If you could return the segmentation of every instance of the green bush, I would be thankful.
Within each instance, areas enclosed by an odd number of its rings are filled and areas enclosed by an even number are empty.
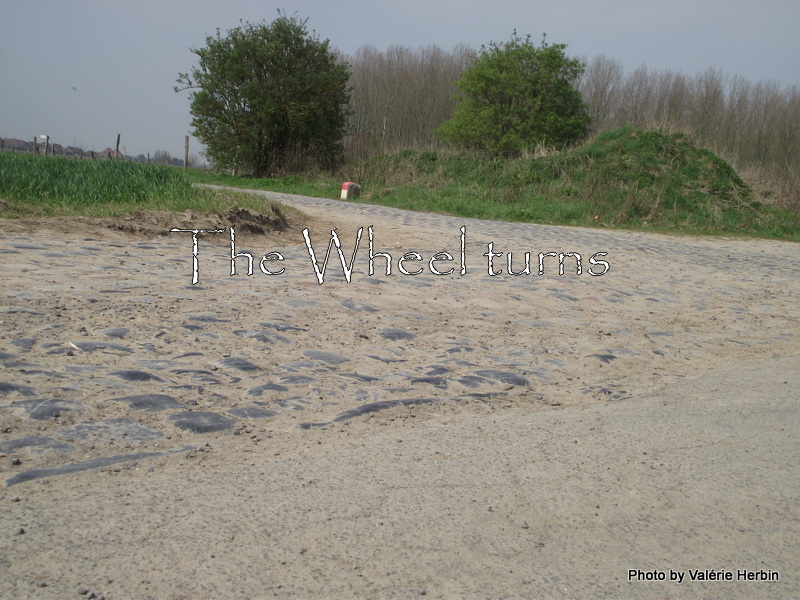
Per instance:
[[[504,158],[517,157],[540,146],[562,146],[583,139],[588,133],[590,121],[586,104],[574,84],[585,68],[579,60],[567,58],[564,44],[548,45],[544,39],[538,48],[531,41],[529,36],[523,40],[514,33],[510,41],[503,43],[490,43],[488,48],[484,46],[457,82],[461,95],[453,116],[437,130],[438,137],[450,144],[462,148],[483,151]]]

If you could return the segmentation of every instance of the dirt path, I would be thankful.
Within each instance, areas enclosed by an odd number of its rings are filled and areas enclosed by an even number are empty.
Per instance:
[[[800,595],[798,426],[800,245],[780,242],[677,237],[479,221],[264,192],[313,216],[307,242],[300,223],[280,234],[235,237],[236,275],[231,276],[230,233],[198,235],[198,283],[193,285],[192,236],[168,228],[192,228],[191,219],[165,225],[161,237],[127,235],[89,222],[3,222],[0,238],[0,479],[0,597],[194,597],[646,597],[791,598]],[[346,267],[333,246],[324,274],[321,266],[335,226]],[[696,581],[706,569],[734,581]],[[644,581],[673,571],[683,582]],[[373,235],[374,273],[370,274],[369,227]],[[779,581],[736,581],[749,574]]]

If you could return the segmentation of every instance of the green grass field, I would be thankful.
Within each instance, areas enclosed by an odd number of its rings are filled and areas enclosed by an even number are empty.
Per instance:
[[[178,211],[221,212],[233,204],[257,210],[264,202],[241,194],[222,193],[192,186],[190,182],[269,190],[338,199],[343,180],[357,181],[364,187],[359,201],[408,209],[498,220],[681,233],[764,237],[800,241],[800,213],[760,202],[754,192],[730,165],[709,151],[696,147],[684,134],[624,128],[601,135],[570,150],[528,158],[499,160],[468,153],[405,150],[401,153],[380,155],[350,164],[337,175],[307,174],[274,179],[257,179],[190,170],[185,174],[176,168],[114,161],[93,161],[0,152],[0,216],[64,215],[111,216],[148,209]]]
[[[180,170],[173,167],[133,163],[113,160],[77,160],[73,158],[40,156],[31,154],[0,152],[0,217],[73,216],[112,217],[146,210],[179,211],[191,210],[201,213],[220,213],[233,205],[256,210],[263,210],[263,199],[257,199],[248,194],[211,191],[193,186]]]

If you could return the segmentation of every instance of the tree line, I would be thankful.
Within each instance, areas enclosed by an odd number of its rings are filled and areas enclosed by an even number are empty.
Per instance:
[[[49,143],[45,146],[34,141],[21,140],[17,138],[0,138],[0,151],[23,152],[38,154],[47,154],[53,156],[60,156],[79,159],[120,159],[126,161],[180,167],[184,167],[184,159],[172,156],[169,151],[161,150],[156,150],[153,155],[141,153],[134,157],[114,150],[109,147],[100,152],[86,149],[82,146],[65,146],[55,143]],[[207,163],[196,155],[192,154],[189,158],[189,166],[201,166]]]
[[[800,163],[800,89],[796,86],[782,86],[774,81],[750,82],[739,76],[729,76],[714,68],[692,76],[674,72],[652,70],[643,65],[628,73],[619,61],[600,55],[590,60],[582,59],[587,68],[574,84],[582,94],[592,120],[591,132],[600,133],[626,125],[687,131],[699,143],[712,149],[741,169],[757,169],[787,182],[798,182]],[[350,157],[361,157],[365,151],[390,151],[407,148],[426,150],[443,148],[444,144],[434,134],[454,113],[458,91],[455,83],[472,61],[473,51],[465,45],[448,51],[434,45],[422,48],[393,46],[382,52],[369,45],[361,48],[352,56],[342,58],[350,64],[351,114],[348,119],[347,148]]]
[[[519,156],[543,146],[558,147],[625,125],[683,131],[742,170],[751,169],[781,183],[796,196],[800,179],[800,90],[770,81],[753,83],[712,68],[693,76],[639,67],[628,74],[619,62],[601,55],[590,60],[569,58],[564,44],[536,46],[514,32],[509,42],[492,42],[476,51],[462,45],[448,51],[434,45],[417,48],[394,45],[383,51],[366,45],[350,56],[343,55],[306,28],[307,21],[281,13],[272,23],[244,23],[223,35],[207,36],[205,47],[190,49],[200,61],[190,72],[179,74],[175,91],[190,90],[193,132],[206,146],[206,154],[216,166],[259,176],[284,174],[316,167],[332,169],[342,160],[351,161],[404,149],[428,150],[449,147],[476,149],[493,156]]]
[[[787,181],[798,181],[800,162],[800,89],[796,86],[782,86],[775,81],[750,82],[739,76],[728,76],[718,69],[711,68],[693,76],[668,71],[653,71],[643,65],[626,74],[619,62],[599,55],[590,61],[579,86],[590,108],[596,131],[605,131],[626,124],[642,127],[662,127],[687,131],[698,142],[709,147],[730,161],[739,169],[756,168]]]
[[[435,45],[416,48],[394,46],[382,51],[372,46],[363,46],[352,56],[342,58],[350,67],[350,113],[347,123],[346,146],[349,156],[359,158],[369,153],[395,151],[409,148],[425,150],[442,146],[433,136],[433,132],[452,116],[456,103],[456,81],[471,62],[471,50],[466,46],[458,46],[449,52]]]

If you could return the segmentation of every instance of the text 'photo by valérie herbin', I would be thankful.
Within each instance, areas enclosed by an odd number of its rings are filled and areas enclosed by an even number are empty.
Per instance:
[[[0,265],[0,598],[193,599],[525,599],[800,598],[800,462],[797,457],[800,405],[800,104],[798,7],[772,0],[747,6],[714,0],[660,5],[626,1],[458,5],[438,0],[400,4],[198,0],[190,5],[43,1],[0,5]]]

